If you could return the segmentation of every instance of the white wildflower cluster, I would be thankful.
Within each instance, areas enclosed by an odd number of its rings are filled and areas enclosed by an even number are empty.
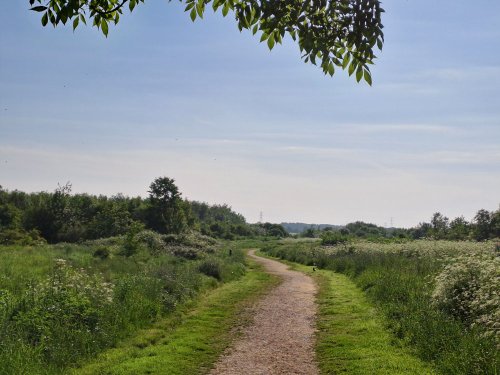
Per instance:
[[[113,296],[113,284],[104,282],[100,276],[88,274],[84,269],[76,269],[70,266],[66,260],[62,259],[56,259],[54,271],[53,275],[39,284],[31,291],[35,297],[44,298],[53,298],[58,301],[63,296],[72,295],[82,299],[91,303],[95,306],[101,306],[112,302]]]
[[[362,240],[353,242],[347,246],[342,245],[322,248],[328,253],[335,253],[341,251],[345,252],[346,248],[351,252],[358,253],[386,253],[399,254],[410,257],[431,257],[437,261],[451,261],[461,255],[467,255],[472,253],[490,255],[495,254],[495,242],[491,241],[480,242],[470,241],[423,240],[417,240],[404,243],[380,243]]]
[[[490,255],[470,253],[456,258],[441,271],[435,278],[435,285],[432,297],[434,304],[473,327],[477,327],[483,330],[485,335],[494,337],[500,346],[500,258]]]

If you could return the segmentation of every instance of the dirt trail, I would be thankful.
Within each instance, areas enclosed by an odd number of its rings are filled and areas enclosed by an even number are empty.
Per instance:
[[[251,250],[248,255],[265,266],[268,272],[279,276],[283,279],[282,283],[267,295],[255,306],[253,323],[243,331],[243,335],[219,360],[210,374],[215,375],[299,374],[316,375],[318,371],[314,356],[314,326],[316,310],[315,299],[316,286],[311,278],[301,273],[289,270],[287,266],[276,261],[256,256]]]

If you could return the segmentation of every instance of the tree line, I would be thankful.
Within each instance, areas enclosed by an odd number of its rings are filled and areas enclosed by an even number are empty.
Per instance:
[[[10,191],[0,187],[0,244],[22,243],[27,244],[39,241],[45,241],[49,243],[66,242],[76,242],[123,235],[138,228],[150,229],[163,234],[177,234],[190,230],[196,230],[203,234],[217,238],[231,239],[258,235],[284,237],[288,233],[281,227],[274,224],[248,224],[243,216],[235,212],[226,204],[216,205],[184,199],[173,179],[166,177],[158,177],[150,184],[147,197],[129,197],[119,194],[109,197],[104,195],[72,194],[72,187],[70,183],[57,187],[54,192],[46,192],[28,193],[16,190]]]
[[[412,228],[387,228],[368,223],[361,221],[350,223],[340,228],[333,226],[328,226],[324,225],[320,227],[312,225],[301,232],[299,236],[313,238],[322,238],[325,244],[333,244],[344,242],[350,238],[357,238],[373,240],[410,240],[421,239],[454,240],[458,241],[469,240],[484,241],[490,239],[500,238],[500,209],[494,211],[490,211],[483,209],[479,209],[471,221],[467,221],[463,216],[458,217],[451,220],[439,212],[434,213],[431,218],[430,222],[423,222]]]

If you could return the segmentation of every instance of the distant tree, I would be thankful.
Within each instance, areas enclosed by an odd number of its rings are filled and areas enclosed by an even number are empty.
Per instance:
[[[367,223],[360,221],[355,222],[346,224],[346,228],[349,232],[357,237],[362,238],[367,238],[371,237],[374,238],[379,237],[383,237],[387,235],[385,228],[383,228],[371,223]]]
[[[454,219],[450,222],[449,227],[449,231],[448,238],[452,240],[464,240],[468,239],[470,232],[470,225],[463,216]]]
[[[180,233],[186,228],[187,224],[184,208],[180,193],[176,185],[174,180],[167,177],[158,177],[151,183],[149,193],[149,203],[148,224],[150,228],[162,233]]]
[[[490,237],[492,216],[489,211],[484,209],[480,209],[476,214],[474,218],[474,223],[473,230],[474,236],[477,241],[482,241],[486,240]]]
[[[316,233],[314,229],[314,228],[311,227],[306,229],[301,233],[301,237],[309,238],[313,238],[316,237]]]
[[[500,238],[500,209],[498,209],[498,210],[491,214],[491,221],[490,236],[493,238]]]
[[[350,232],[349,229],[345,228],[341,228],[339,231],[342,235],[347,236],[351,233]]]
[[[211,6],[216,11],[220,10],[224,17],[231,11],[240,30],[246,29],[251,30],[253,34],[259,33],[261,42],[265,40],[270,50],[287,35],[297,41],[304,60],[313,64],[319,64],[325,74],[334,75],[335,67],[348,70],[349,75],[354,74],[358,82],[363,78],[371,85],[371,75],[369,67],[376,57],[374,53],[375,48],[382,49],[384,38],[381,15],[384,11],[379,0],[314,0],[310,1],[294,0],[287,1],[229,0],[180,0],[187,5],[185,9],[190,15],[191,19],[202,18],[207,7]],[[144,4],[144,0],[29,0],[33,11],[40,12],[42,25],[52,24],[54,26],[71,22],[73,29],[89,20],[107,36],[109,31],[109,25],[118,23],[127,3],[131,12],[139,2]]]
[[[21,211],[16,207],[12,204],[5,202],[4,203],[0,202],[0,229],[8,229],[6,228],[12,229],[19,228],[21,223]]]
[[[413,228],[410,230],[410,234],[413,239],[420,239],[430,237],[432,229],[432,225],[428,223],[424,222],[420,223],[417,227]]]
[[[433,214],[431,221],[432,228],[431,231],[431,235],[436,239],[443,239],[447,236],[449,225],[449,219],[438,212],[437,212]]]
[[[259,224],[260,227],[264,229],[264,234],[265,236],[278,237],[286,237],[288,236],[288,232],[286,230],[283,226],[279,224],[275,224],[267,222],[263,224]]]

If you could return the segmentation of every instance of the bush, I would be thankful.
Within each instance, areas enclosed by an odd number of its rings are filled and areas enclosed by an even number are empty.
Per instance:
[[[93,254],[93,257],[99,258],[103,260],[108,258],[110,254],[110,251],[105,247],[100,247],[96,249]]]
[[[67,265],[66,261],[59,259],[51,276],[39,285],[31,286],[21,298],[15,312],[11,316],[12,326],[24,342],[36,347],[43,356],[45,360],[59,366],[74,362],[80,355],[92,353],[96,348],[95,342],[100,340],[102,333],[100,324],[104,317],[104,307],[112,304],[112,287],[97,276],[89,275],[82,270],[76,270]]]
[[[321,234],[321,244],[324,245],[332,245],[345,244],[349,241],[349,237],[339,232],[330,231],[326,231]]]
[[[495,337],[500,346],[500,294],[500,257],[470,256],[460,256],[452,263],[446,266],[436,278],[436,283],[432,296],[434,304],[447,313],[459,319],[471,327],[483,328],[486,335]]]
[[[199,265],[198,270],[202,273],[208,276],[214,277],[218,280],[222,280],[222,268],[220,264],[216,259],[210,258],[205,260]]]
[[[163,240],[166,236],[150,230],[144,230],[137,234],[137,240],[142,243],[145,244],[149,251],[153,255],[158,255],[162,253],[162,252],[166,252],[166,241]]]

